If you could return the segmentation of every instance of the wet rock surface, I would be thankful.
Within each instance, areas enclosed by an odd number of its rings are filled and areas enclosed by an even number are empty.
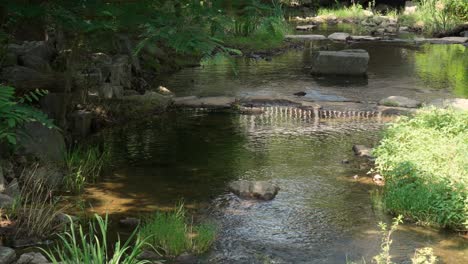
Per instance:
[[[361,157],[372,158],[371,151],[372,153],[372,148],[362,145],[354,145],[353,148],[354,154]]]
[[[193,108],[212,108],[216,109],[225,108],[229,108],[236,102],[236,98],[232,97],[229,97],[221,96],[219,97],[204,97],[200,98],[196,97],[190,97],[179,99],[174,101],[174,105],[177,106],[181,106]]]

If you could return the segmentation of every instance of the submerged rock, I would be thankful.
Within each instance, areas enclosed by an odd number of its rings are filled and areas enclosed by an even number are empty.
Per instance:
[[[119,223],[121,226],[134,228],[138,226],[140,223],[140,219],[139,219],[132,217],[127,217],[122,219],[121,220],[120,218]]]
[[[366,157],[371,158],[372,156],[371,155],[372,149],[369,147],[362,145],[354,145],[353,148],[353,150],[357,156]]]
[[[0,246],[0,263],[4,264],[8,264],[12,263],[15,259],[16,258],[16,254],[14,250],[10,248],[6,247]]]
[[[242,198],[256,199],[265,200],[270,200],[274,199],[280,189],[279,187],[275,185],[265,181],[249,181],[241,180],[239,181],[235,181],[229,184],[229,188],[233,193]]]
[[[406,97],[400,96],[390,96],[388,97],[383,99],[379,101],[379,105],[390,106],[399,107],[412,108],[416,108],[420,106],[421,106],[421,102]]]
[[[369,60],[369,54],[364,50],[357,49],[353,50],[331,51],[319,51],[317,56],[316,56],[311,70],[312,74],[325,74],[348,75],[365,75],[367,72]]]

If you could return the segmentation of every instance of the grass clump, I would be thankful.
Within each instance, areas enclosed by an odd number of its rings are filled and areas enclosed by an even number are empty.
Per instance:
[[[15,238],[22,238],[44,239],[55,233],[61,224],[57,220],[57,216],[63,212],[65,208],[57,204],[59,203],[52,198],[52,187],[45,177],[37,174],[38,165],[35,165],[30,168],[26,168],[23,172],[20,178],[22,184],[19,195],[16,197],[12,207],[7,210],[8,217],[16,223],[16,229]]]
[[[459,230],[468,230],[468,112],[457,111],[444,109],[424,109],[412,118],[405,117],[386,129],[383,139],[373,153],[376,157],[376,167],[385,177],[386,183],[383,190],[383,202],[386,209],[396,214],[401,214],[418,222]]]
[[[170,212],[157,212],[147,220],[140,230],[140,236],[146,240],[148,244],[157,250],[162,250],[165,255],[170,256],[176,256],[186,252],[202,253],[208,250],[214,241],[216,234],[215,226],[208,224],[193,225],[186,223],[186,212],[182,204],[174,211]]]
[[[335,17],[345,19],[343,18],[356,19],[362,19],[366,17],[367,17],[366,14],[365,10],[362,5],[358,4],[353,4],[348,7],[344,6],[343,7],[327,8],[321,8],[317,11],[317,15],[320,16],[326,17],[335,16]]]
[[[408,14],[402,14],[399,18],[400,23],[407,26],[419,28],[421,27],[426,32],[432,34],[446,32],[463,23],[468,21],[468,1],[464,0],[420,0],[414,13]]]
[[[136,259],[142,251],[145,241],[136,236],[137,231],[134,232],[126,242],[122,244],[119,238],[112,248],[109,247],[107,238],[108,226],[108,215],[104,219],[98,215],[95,215],[94,222],[90,222],[88,229],[85,231],[82,225],[76,226],[70,217],[70,230],[59,236],[59,243],[54,249],[41,249],[54,264],[62,263],[73,264],[87,263],[106,264],[142,264],[149,263],[149,261]]]
[[[91,182],[95,182],[100,175],[102,170],[104,166],[108,160],[108,151],[102,151],[97,147],[90,147],[86,148],[80,147],[71,150],[67,153],[66,158],[66,165],[69,173],[65,176],[64,183],[66,189],[73,192],[78,193],[82,191],[86,183]]]

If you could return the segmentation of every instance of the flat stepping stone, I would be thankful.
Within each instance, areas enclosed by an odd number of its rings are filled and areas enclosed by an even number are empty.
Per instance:
[[[379,101],[379,105],[395,107],[414,108],[421,106],[421,102],[420,102],[416,100],[401,96],[390,96],[388,97],[383,99]]]
[[[328,39],[338,41],[345,41],[351,39],[351,35],[347,33],[341,32],[337,32],[330,34],[328,37]]]
[[[442,38],[415,38],[415,41],[421,43],[441,44],[461,44],[468,43],[468,37],[446,37]]]
[[[351,36],[351,39],[355,41],[375,41],[383,39],[381,37],[365,36]]]
[[[327,38],[323,35],[312,35],[308,34],[310,35],[286,35],[285,38],[287,39],[291,39],[308,40],[326,40]]]
[[[296,26],[296,30],[303,31],[309,31],[315,28],[317,26],[315,25],[299,25],[301,26]]]
[[[195,108],[205,108],[216,109],[229,108],[236,102],[236,98],[232,97],[218,96],[220,97],[204,97],[200,98],[196,97],[189,97],[182,99],[175,99],[174,101],[174,105],[182,107]]]

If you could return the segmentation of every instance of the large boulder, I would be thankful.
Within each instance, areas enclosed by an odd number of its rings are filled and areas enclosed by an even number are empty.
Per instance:
[[[41,110],[47,114],[49,118],[54,119],[57,125],[64,128],[66,121],[66,116],[68,112],[69,106],[70,108],[72,98],[72,94],[68,93],[49,93],[40,99]]]
[[[319,51],[316,57],[315,57],[311,72],[314,74],[324,74],[347,75],[366,75],[368,67],[369,59],[369,54],[364,50],[357,49],[353,50],[331,51]]]
[[[229,188],[233,193],[242,198],[255,199],[266,200],[270,200],[274,199],[280,189],[279,187],[275,185],[265,181],[252,181],[238,180],[240,181],[235,181],[229,184]]]
[[[71,114],[71,130],[73,135],[76,136],[80,137],[84,137],[88,136],[91,132],[91,129],[93,117],[93,113],[89,111],[83,110],[79,110],[72,113]]]
[[[19,259],[17,260],[16,264],[46,264],[50,263],[45,256],[38,252],[29,252],[21,255]]]
[[[26,154],[30,154],[46,162],[63,163],[65,158],[66,150],[65,141],[63,135],[56,129],[50,129],[46,127],[40,123],[36,122],[30,122],[25,125],[23,132],[25,133],[20,133],[19,144],[23,150]]]
[[[379,105],[390,106],[396,107],[415,108],[421,106],[421,102],[420,102],[416,100],[401,96],[390,96],[388,97],[383,99],[379,101]]]
[[[3,208],[11,206],[13,204],[14,200],[13,198],[5,194],[0,194],[0,208]],[[2,263],[1,261],[0,263]]]
[[[19,57],[18,62],[19,64],[28,68],[30,68],[40,72],[51,72],[52,70],[49,64],[49,62],[42,58],[35,55],[30,55],[26,54]]]
[[[16,254],[14,250],[10,248],[6,247],[0,246],[0,263],[4,264],[8,264],[12,263],[15,259],[16,258]]]
[[[63,91],[65,86],[65,80],[64,76],[60,74],[54,73],[41,72],[24,66],[9,66],[1,69],[0,80],[9,85],[21,90],[46,89],[50,91]]]

